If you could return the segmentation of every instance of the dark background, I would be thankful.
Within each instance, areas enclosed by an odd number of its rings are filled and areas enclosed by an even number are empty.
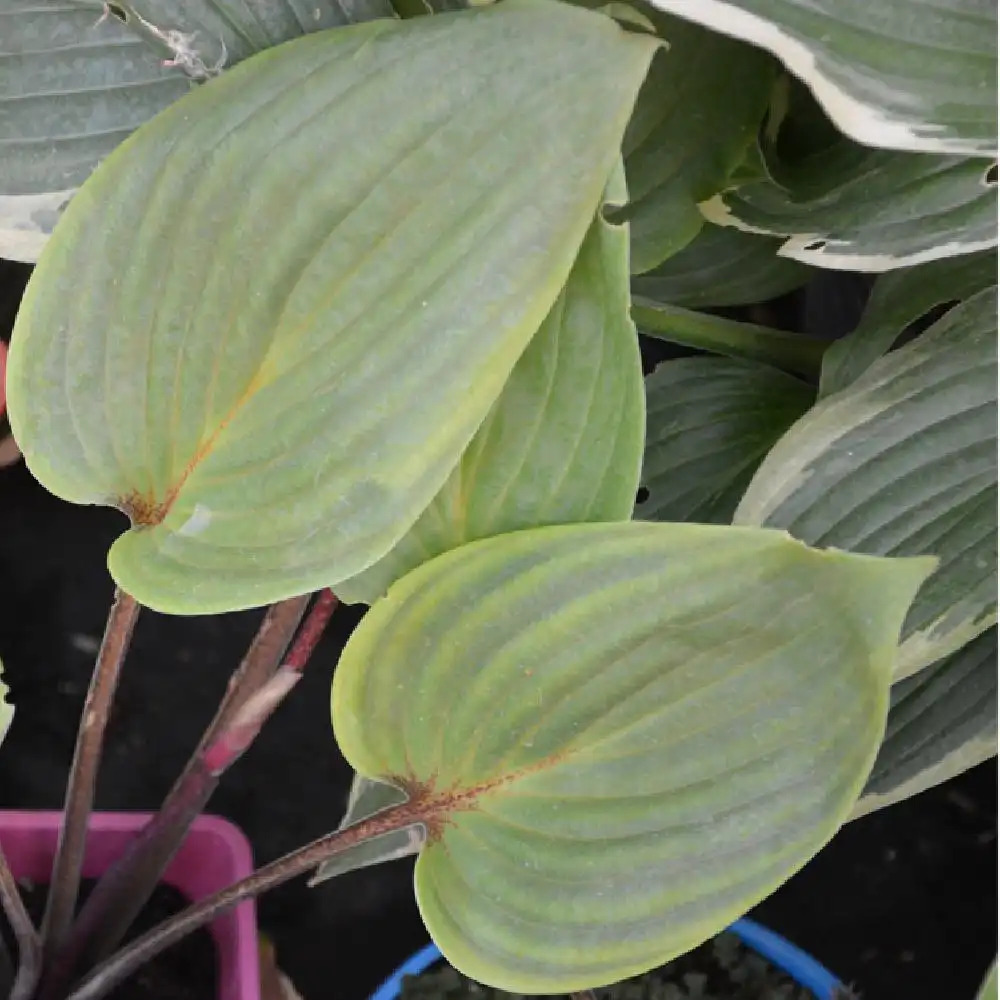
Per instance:
[[[754,915],[806,948],[870,1000],[970,1000],[996,950],[997,779],[995,760],[925,794],[851,824],[806,868],[754,911]],[[0,654],[18,711],[0,756],[0,808],[59,808],[80,709],[113,588],[105,567],[106,548],[127,523],[113,510],[70,506],[45,493],[21,465],[0,471]],[[155,808],[194,746],[259,620],[260,612],[177,619],[143,611],[111,721],[96,804],[106,810]],[[224,781],[210,808],[242,826],[262,863],[334,828],[341,818],[351,775],[332,738],[328,708],[330,679],[341,646],[360,617],[361,609],[340,607],[302,682]],[[399,960],[427,941],[412,898],[409,861],[350,874],[311,890],[301,881],[282,888],[260,901],[260,928],[276,942],[280,962],[306,1000],[362,1000]],[[863,279],[823,274],[772,312],[778,323],[830,338],[854,326],[867,286]],[[6,338],[27,269],[0,261],[0,333]],[[664,346],[647,347],[647,361],[666,354]]]

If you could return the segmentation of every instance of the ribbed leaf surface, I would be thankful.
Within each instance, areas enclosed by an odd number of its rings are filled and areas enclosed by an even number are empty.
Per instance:
[[[407,816],[422,818],[430,836],[416,863],[416,894],[424,920],[452,965],[481,982],[517,992],[558,993],[612,982],[652,967],[709,937],[776,887],[822,846],[846,817],[864,781],[881,738],[900,622],[933,560],[881,560],[809,549],[780,532],[725,527],[632,523],[541,528],[472,543],[433,560],[403,578],[370,610],[344,651],[333,684],[333,726],[346,759],[363,775],[392,781],[411,792]]]

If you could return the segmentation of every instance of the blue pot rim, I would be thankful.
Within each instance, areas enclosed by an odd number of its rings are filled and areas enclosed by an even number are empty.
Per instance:
[[[728,929],[740,939],[744,945],[782,970],[799,985],[812,992],[818,1000],[832,1000],[841,984],[833,974],[811,956],[772,930],[750,919],[744,918],[733,923]],[[406,959],[371,996],[369,1000],[398,1000],[404,976],[421,974],[442,959],[441,951],[432,942]]]

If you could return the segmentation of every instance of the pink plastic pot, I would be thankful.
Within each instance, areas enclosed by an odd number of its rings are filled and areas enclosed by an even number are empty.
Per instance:
[[[194,902],[253,872],[251,849],[240,829],[216,816],[201,816],[196,820],[186,840],[165,874],[164,881]],[[218,1000],[260,1000],[258,948],[254,902],[247,900],[209,925],[217,946],[219,981]],[[49,879],[62,815],[57,812],[0,811],[0,841],[15,876],[43,883]],[[126,843],[149,820],[149,813],[99,813],[91,817],[83,874],[86,879],[99,876],[122,851]]]

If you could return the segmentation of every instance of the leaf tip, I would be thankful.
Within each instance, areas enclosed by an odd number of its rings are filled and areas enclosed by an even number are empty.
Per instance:
[[[820,558],[836,561],[841,569],[838,586],[834,598],[844,614],[880,649],[891,648],[895,654],[904,620],[919,590],[937,568],[940,561],[937,556],[890,557],[853,553],[831,547],[816,551]]]

